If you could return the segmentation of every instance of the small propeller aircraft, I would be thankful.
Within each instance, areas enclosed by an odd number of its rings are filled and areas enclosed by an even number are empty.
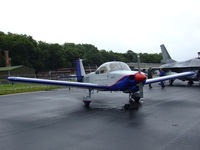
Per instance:
[[[83,97],[83,101],[85,105],[85,106],[90,107],[89,106],[91,102],[91,94],[93,90],[102,91],[122,91],[129,94],[129,105],[133,104],[134,101],[138,103],[141,97],[142,99],[143,97],[143,85],[158,82],[166,80],[169,80],[186,76],[189,76],[194,75],[194,72],[185,72],[151,79],[147,79],[146,75],[140,71],[139,62],[140,64],[140,58],[138,54],[138,65],[139,71],[132,71],[126,63],[117,61],[108,62],[103,64],[94,72],[87,74],[86,74],[83,66],[82,59],[79,58],[76,62],[77,68],[77,82],[63,81],[32,78],[20,77],[8,77],[8,80],[12,82],[21,82],[41,84],[56,85],[70,87],[86,88],[89,92],[88,96]]]

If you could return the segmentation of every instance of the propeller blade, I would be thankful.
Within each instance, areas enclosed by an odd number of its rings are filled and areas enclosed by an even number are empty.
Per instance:
[[[140,65],[140,54],[137,54],[138,67],[139,74],[141,72]]]
[[[146,80],[146,76],[145,75],[141,73],[140,62],[140,54],[137,54],[138,62],[138,73],[135,74],[135,80],[140,83],[138,83],[139,89],[139,94],[140,98],[143,98],[143,86],[144,86],[142,82],[145,80]]]
[[[143,86],[144,86],[141,81],[139,84],[139,94],[140,98],[143,98]]]

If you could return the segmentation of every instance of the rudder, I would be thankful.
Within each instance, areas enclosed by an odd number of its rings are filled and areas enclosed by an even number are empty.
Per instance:
[[[161,46],[160,44],[161,52],[162,50],[162,55],[163,59],[160,61],[163,63],[170,63],[177,62],[175,60],[171,59],[171,57],[168,52],[163,43]]]
[[[80,59],[80,58],[76,60],[76,65],[77,79],[78,82],[83,82],[83,78],[85,75],[85,71],[83,66],[82,59]]]

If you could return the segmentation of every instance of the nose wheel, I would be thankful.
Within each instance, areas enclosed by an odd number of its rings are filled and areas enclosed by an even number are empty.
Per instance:
[[[124,107],[125,110],[133,110],[137,108],[138,108],[139,104],[140,104],[139,101],[141,97],[137,94],[139,93],[129,93],[129,104],[125,104]]]
[[[134,102],[139,103],[140,98],[141,98],[138,93],[129,93],[129,102],[130,104]]]

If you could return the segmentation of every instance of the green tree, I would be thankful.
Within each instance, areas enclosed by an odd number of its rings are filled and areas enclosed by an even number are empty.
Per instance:
[[[55,70],[59,68],[66,67],[75,67],[75,60],[79,58],[85,59],[84,63],[85,65],[89,64],[91,66],[100,65],[105,62],[112,61],[135,62],[137,62],[137,54],[131,50],[129,50],[125,53],[118,53],[111,51],[102,50],[98,50],[94,45],[88,44],[84,44],[64,43],[63,45],[55,44],[51,44],[44,42],[40,41],[38,42],[34,40],[31,36],[17,34],[7,33],[0,32],[0,66],[5,66],[4,57],[4,50],[8,50],[9,54],[12,59],[12,65],[23,65],[34,68],[37,70]],[[141,53],[141,62],[154,63],[159,63],[162,58],[161,54],[153,54]]]

